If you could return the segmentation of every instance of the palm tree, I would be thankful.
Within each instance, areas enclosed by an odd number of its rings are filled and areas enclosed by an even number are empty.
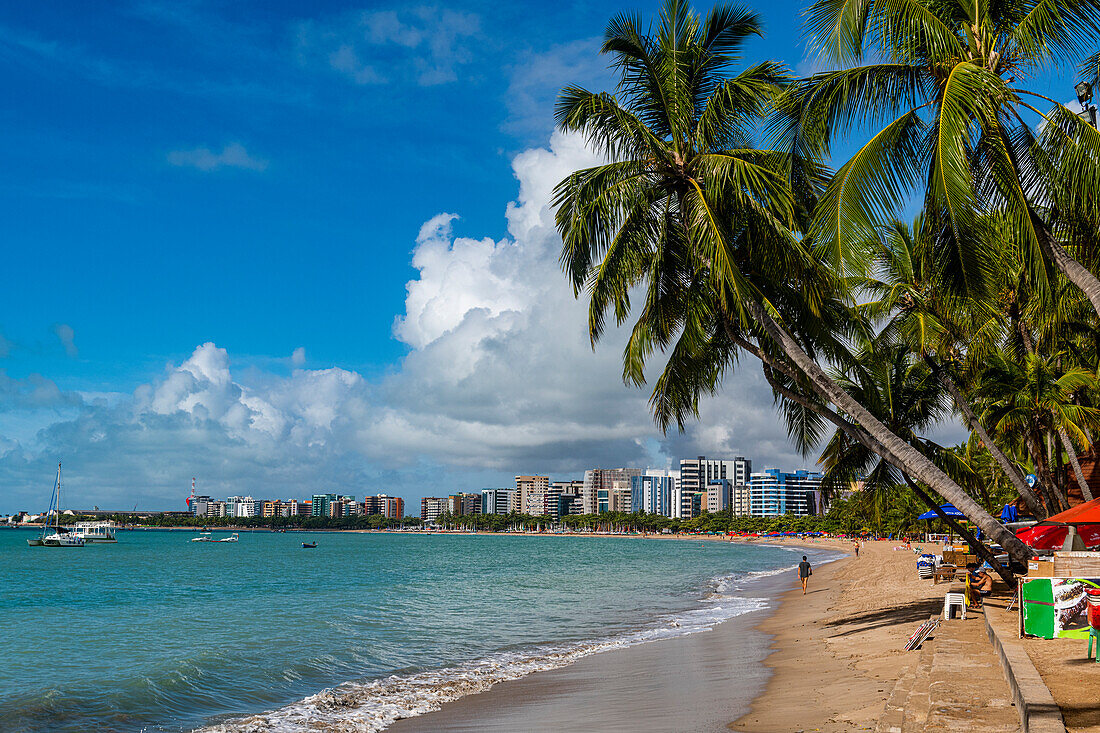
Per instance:
[[[695,414],[699,394],[714,390],[743,351],[761,360],[767,373],[809,387],[819,400],[806,408],[859,432],[871,449],[948,499],[1019,559],[1031,552],[925,456],[892,432],[830,377],[816,360],[843,352],[841,341],[852,325],[841,278],[820,265],[809,242],[793,232],[824,182],[823,171],[800,156],[753,148],[752,135],[786,79],[778,64],[762,63],[726,76],[747,36],[761,33],[758,16],[736,6],[718,5],[701,21],[682,0],[666,0],[658,25],[651,34],[642,33],[640,19],[624,14],[610,21],[603,46],[619,72],[619,97],[568,86],[559,97],[555,116],[560,130],[582,134],[610,162],[572,173],[555,188],[556,221],[563,240],[562,261],[576,292],[589,292],[589,329],[594,345],[603,332],[606,314],[612,308],[620,325],[628,319],[635,290],[644,300],[624,355],[624,379],[645,384],[644,366],[655,350],[672,350],[653,394],[653,407],[662,428]],[[828,412],[825,403],[834,404],[842,413]],[[790,181],[802,182],[796,196]]]
[[[839,262],[846,260],[918,190],[937,237],[937,247],[948,272],[959,275],[957,285],[972,292],[981,290],[992,269],[998,243],[984,225],[983,215],[998,209],[1010,223],[1034,281],[1047,282],[1050,262],[1085,293],[1100,315],[1100,280],[1067,251],[1068,247],[1090,256],[1095,247],[1100,200],[1093,194],[1100,186],[1100,134],[1067,108],[1020,83],[1042,67],[1085,55],[1100,29],[1100,5],[1094,0],[1009,0],[997,3],[927,0],[816,0],[807,13],[811,42],[823,59],[839,70],[816,74],[792,90],[786,112],[799,118],[804,136],[816,140],[816,150],[827,150],[834,131],[866,123],[880,129],[837,172],[816,213],[813,231],[822,250]],[[1091,241],[1083,242],[1058,222],[1065,211],[1091,222]],[[1037,132],[1025,119],[1041,120]]]
[[[1078,367],[1057,368],[1058,356],[1043,356],[1033,352],[1027,354],[1022,361],[999,354],[994,356],[981,376],[976,390],[983,405],[985,419],[998,434],[1020,436],[1034,460],[1039,483],[1051,510],[1068,508],[1065,492],[1059,490],[1054,475],[1054,457],[1053,442],[1048,436],[1059,435],[1071,465],[1077,461],[1071,438],[1085,445],[1089,444],[1088,431],[1100,427],[1100,409],[1077,404],[1073,398],[1074,393],[1097,388],[1097,380],[1094,374]],[[1083,492],[1088,496],[1086,483]]]
[[[923,359],[953,400],[955,408],[1036,517],[1045,518],[1047,514],[1040,500],[1026,483],[1023,470],[996,443],[978,417],[959,384],[958,367],[965,371],[968,362],[980,362],[1004,337],[1004,320],[994,300],[956,297],[943,282],[942,272],[934,261],[934,242],[925,217],[919,216],[909,225],[896,220],[881,230],[874,251],[876,259],[873,275],[857,279],[858,289],[870,298],[862,307],[863,314],[882,325],[877,340],[905,344]]]
[[[836,375],[842,386],[876,414],[892,431],[903,437],[942,468],[960,479],[971,474],[969,467],[957,455],[921,435],[948,416],[947,397],[940,382],[925,362],[912,354],[905,344],[890,344],[880,339],[869,343],[858,353],[850,375]],[[820,459],[826,470],[822,485],[826,491],[847,487],[859,479],[871,495],[893,493],[904,483],[929,508],[958,534],[1012,586],[1013,580],[1010,572],[999,564],[994,554],[968,530],[941,509],[937,501],[917,483],[857,441],[853,441],[846,431],[838,429],[827,443]]]

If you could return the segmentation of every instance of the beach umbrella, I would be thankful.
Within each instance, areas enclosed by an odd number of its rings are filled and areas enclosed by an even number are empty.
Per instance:
[[[1031,548],[1039,550],[1061,550],[1065,544],[1070,528],[1064,525],[1039,525],[1021,529],[1016,532],[1018,538]],[[1076,528],[1076,533],[1084,543],[1086,549],[1100,547],[1100,525],[1096,524],[1082,525]]]
[[[955,517],[964,517],[965,515],[951,504],[945,504],[940,507],[941,511],[948,516]],[[938,516],[934,511],[930,510],[918,516],[918,520],[936,519]]]
[[[1037,549],[1074,549],[1074,534],[1080,537],[1086,548],[1100,546],[1100,499],[1094,499],[1071,508],[1058,514],[1049,517],[1027,531],[1034,532],[1027,537],[1035,537],[1034,541],[1044,541],[1044,546],[1032,544],[1022,537],[1025,544]],[[1062,544],[1050,545],[1057,537],[1061,538]],[[1051,530],[1043,533],[1039,530]]]

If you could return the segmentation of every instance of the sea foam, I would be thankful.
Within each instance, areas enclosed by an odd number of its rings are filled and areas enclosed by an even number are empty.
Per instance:
[[[700,607],[679,613],[660,616],[645,628],[607,638],[571,643],[534,645],[524,650],[499,652],[469,663],[408,675],[395,675],[371,681],[347,682],[273,711],[230,720],[202,729],[208,733],[303,733],[320,729],[345,733],[373,733],[384,729],[396,721],[439,710],[446,703],[487,690],[498,683],[566,666],[588,655],[706,631],[725,620],[768,607],[768,598],[736,596],[751,581],[792,571],[794,566],[765,571],[732,573],[711,578]]]

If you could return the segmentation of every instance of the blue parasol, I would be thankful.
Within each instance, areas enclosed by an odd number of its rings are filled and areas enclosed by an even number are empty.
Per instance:
[[[965,515],[951,504],[945,504],[940,507],[945,515],[955,517],[964,517]],[[930,510],[918,516],[917,520],[935,519],[939,516],[933,511]]]

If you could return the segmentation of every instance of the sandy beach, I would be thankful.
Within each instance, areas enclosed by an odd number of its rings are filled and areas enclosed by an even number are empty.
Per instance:
[[[763,692],[772,673],[760,663],[769,655],[769,632],[756,627],[773,612],[776,599],[797,582],[794,570],[748,584],[744,597],[770,599],[772,608],[750,612],[722,623],[710,631],[593,655],[566,667],[502,683],[481,694],[472,695],[445,705],[440,711],[398,722],[386,730],[401,733],[416,731],[478,732],[535,731],[561,731],[577,733],[588,731],[637,731],[640,727],[667,732],[722,731]],[[812,555],[851,549],[848,543],[802,541]],[[845,560],[822,565],[815,577],[825,577]],[[711,542],[719,537],[697,537]],[[792,552],[792,566],[799,557]],[[774,544],[798,544],[785,540]]]
[[[508,682],[444,706],[442,710],[396,723],[389,730],[404,733],[415,731],[577,731],[742,731],[756,733],[873,731],[900,676],[919,660],[901,647],[918,625],[942,609],[944,586],[917,579],[913,552],[894,549],[895,542],[866,542],[858,558],[850,557],[816,567],[804,596],[792,571],[757,584],[751,593],[781,600],[770,608],[734,618],[708,632],[595,655],[570,666]],[[818,541],[807,549],[851,552],[851,542]],[[971,632],[980,626],[980,619],[966,622]],[[791,539],[774,542],[789,545],[809,544]]]

